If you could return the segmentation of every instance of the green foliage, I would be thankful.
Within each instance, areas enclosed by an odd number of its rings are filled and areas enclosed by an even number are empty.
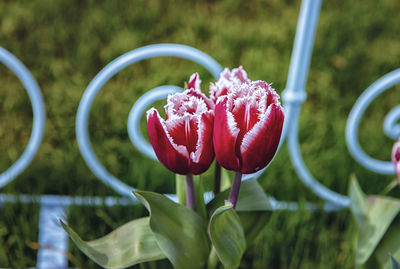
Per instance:
[[[135,191],[134,194],[146,207],[150,214],[150,227],[159,246],[164,254],[177,269],[194,268],[202,268],[207,260],[209,249],[209,245],[204,223],[202,219],[198,214],[182,205],[173,202],[164,196],[158,193],[141,191]]]
[[[260,231],[260,224],[264,225],[268,219],[270,209],[266,195],[259,185],[256,180],[248,180],[243,183],[240,196],[237,205],[244,214],[240,216],[233,208],[231,203],[226,201],[224,206],[213,208],[220,202],[221,197],[225,197],[225,192],[221,193],[212,200],[207,212],[201,217],[202,211],[198,212],[190,210],[183,205],[172,201],[160,194],[146,191],[134,191],[135,195],[149,211],[150,217],[136,219],[127,223],[101,238],[87,242],[83,241],[75,231],[61,221],[61,225],[81,251],[87,255],[90,259],[105,268],[124,268],[131,265],[168,258],[175,268],[203,268],[208,257],[207,268],[215,268],[218,263],[217,255],[225,268],[238,268],[246,248],[246,240],[251,244],[253,238],[257,236]],[[208,222],[208,232],[212,245],[210,250],[206,233],[205,221]],[[259,203],[266,203],[267,207],[261,207]],[[250,197],[257,198],[257,202],[251,201]],[[200,182],[200,177],[196,176],[195,180]],[[179,175],[176,180],[183,181]],[[210,214],[210,221],[206,218]],[[196,203],[196,207],[202,206]]]
[[[246,180],[241,183],[240,191],[236,208],[237,211],[267,211],[271,210],[268,198],[265,193],[256,179],[252,179],[250,180]],[[224,205],[226,199],[227,201],[230,192],[230,188],[219,193],[214,199],[207,204],[208,211],[212,213],[218,208]]]
[[[392,233],[395,228],[397,232],[392,234],[389,239],[390,244],[385,240],[382,239],[396,217],[400,211],[400,200],[389,197],[381,196],[365,196],[359,186],[356,179],[352,177],[350,188],[351,210],[355,218],[358,228],[356,235],[355,245],[356,253],[355,261],[357,266],[360,266],[367,262],[367,261],[380,243],[381,250],[376,250],[377,257],[380,263],[380,268],[385,268],[389,267],[389,262],[387,258],[387,253],[393,252],[397,252],[400,248],[399,242],[400,236],[399,230],[392,225]]]
[[[394,258],[393,257],[392,255],[391,257],[391,261],[392,269],[400,269],[400,265],[398,261]]]
[[[250,78],[268,80],[280,94],[285,86],[299,9],[300,1],[168,1],[157,0],[143,1],[84,1],[19,0],[15,1],[0,1],[0,44],[24,62],[40,84],[45,99],[47,120],[44,140],[33,162],[24,173],[0,191],[7,193],[93,195],[116,195],[113,191],[99,182],[83,162],[76,143],[74,130],[76,110],[84,90],[96,73],[114,58],[132,49],[148,44],[170,42],[191,45],[211,55],[223,66],[234,67],[241,64],[248,72]],[[392,178],[367,171],[351,158],[345,145],[344,132],[347,116],[357,97],[376,79],[400,66],[400,30],[398,26],[399,0],[366,1],[323,1],[307,86],[308,99],[303,105],[300,120],[300,134],[301,150],[306,163],[313,175],[325,185],[341,193],[346,193],[349,173],[355,172],[365,193],[379,193]],[[199,71],[203,81],[203,89],[207,90],[211,75],[198,65],[181,59],[164,58],[144,61],[127,68],[110,80],[96,98],[90,117],[89,128],[93,146],[98,157],[109,171],[125,182],[140,189],[169,193],[175,190],[174,175],[156,162],[145,159],[130,143],[126,130],[126,122],[130,108],[142,93],[153,87],[165,84],[183,85],[192,72]],[[348,223],[349,212],[326,213],[296,212],[275,212],[240,264],[242,268],[353,268],[353,256],[351,236],[354,227]],[[16,77],[0,64],[0,171],[4,171],[20,156],[28,141],[32,123],[32,113],[28,97]],[[8,204],[0,208],[0,267],[35,267],[36,252],[26,241],[37,242],[38,207],[34,206]],[[144,211],[141,207],[85,208],[72,207],[69,214],[68,223],[87,238],[99,237],[134,218],[143,216]],[[360,142],[369,155],[389,161],[392,142],[382,132],[381,123],[384,116],[399,101],[399,85],[378,98],[368,109],[360,128]],[[284,146],[260,180],[263,189],[280,200],[319,201],[297,178]],[[70,243],[71,267],[96,268],[74,245]],[[204,184],[209,191],[211,187],[211,171],[206,173]],[[168,262],[162,261],[145,266],[169,267]],[[390,195],[399,196],[399,190],[393,190]]]
[[[155,238],[149,226],[149,217],[134,220],[125,224],[104,237],[88,242],[83,241],[72,229],[61,221],[61,224],[70,237],[79,248],[83,252],[95,262],[105,268],[123,268],[144,262],[157,260],[166,258],[164,254],[159,247]]]
[[[217,209],[210,218],[209,231],[210,238],[218,256],[225,268],[230,269],[238,268],[243,254],[246,248],[246,241],[242,225],[239,217],[233,209],[231,204],[228,201],[228,204]]]

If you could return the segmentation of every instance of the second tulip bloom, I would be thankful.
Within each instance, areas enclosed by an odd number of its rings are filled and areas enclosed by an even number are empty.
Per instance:
[[[218,98],[215,108],[214,130],[213,139],[214,148],[217,160],[224,168],[246,174],[253,173],[265,167],[272,159],[278,147],[282,130],[284,118],[284,113],[279,101],[279,96],[271,86],[263,81],[251,81],[236,85],[231,89],[229,89],[228,94]]]

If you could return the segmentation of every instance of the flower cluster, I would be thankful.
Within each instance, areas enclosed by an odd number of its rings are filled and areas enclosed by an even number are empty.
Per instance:
[[[154,107],[147,112],[147,122],[150,141],[158,158],[167,168],[176,173],[183,174],[201,174],[211,165],[215,153],[217,160],[224,168],[242,173],[253,173],[265,167],[272,159],[277,149],[280,139],[284,118],[284,113],[279,101],[279,97],[273,88],[264,81],[251,81],[243,68],[239,67],[233,70],[225,69],[216,83],[210,83],[210,99],[201,92],[199,75],[197,73],[192,75],[184,92],[169,96],[165,108],[166,120],[162,119]]]

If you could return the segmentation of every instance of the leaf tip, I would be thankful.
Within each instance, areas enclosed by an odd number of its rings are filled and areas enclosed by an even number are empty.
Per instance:
[[[61,225],[65,230],[67,226],[67,225],[61,218],[59,219],[58,219]]]

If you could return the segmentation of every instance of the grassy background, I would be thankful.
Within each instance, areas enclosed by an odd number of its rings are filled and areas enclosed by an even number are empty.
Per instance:
[[[113,191],[99,182],[83,162],[76,143],[74,129],[76,111],[83,92],[93,77],[110,61],[129,50],[153,43],[180,43],[193,46],[211,55],[223,66],[232,68],[242,64],[252,80],[262,79],[272,83],[280,94],[284,89],[300,5],[300,1],[232,1],[164,1],[160,0],[104,1],[0,0],[0,44],[22,60],[38,81],[46,103],[47,122],[43,142],[32,164],[15,180],[2,189],[2,193],[97,195],[116,195]],[[400,66],[400,2],[395,0],[325,1],[322,8],[307,86],[308,99],[302,108],[299,137],[303,156],[307,165],[318,180],[330,188],[343,194],[347,192],[349,174],[355,173],[367,193],[378,193],[394,177],[378,175],[368,171],[352,159],[345,145],[344,132],[347,116],[357,97],[376,79]],[[205,93],[212,78],[201,66],[185,60],[170,58],[157,58],[138,63],[126,68],[109,81],[97,97],[92,108],[89,127],[94,148],[100,160],[110,172],[127,183],[140,189],[168,192],[174,192],[174,176],[161,165],[145,158],[131,145],[126,130],[126,122],[130,108],[140,95],[153,87],[166,84],[182,85],[194,71],[200,72]],[[350,215],[347,211],[332,213],[298,211],[300,212],[275,212],[252,249],[247,250],[241,268],[353,268],[353,253],[351,239],[353,228]],[[32,122],[32,114],[29,99],[16,77],[0,64],[0,171],[5,171],[22,153],[29,138]],[[0,206],[0,267],[22,268],[35,265],[36,250],[26,243],[37,242],[38,205],[16,205]],[[131,219],[145,214],[143,208],[91,208],[71,208],[68,221],[86,240],[99,237]],[[381,123],[386,113],[400,101],[399,85],[378,98],[368,110],[361,123],[360,140],[367,153],[377,158],[389,161],[392,141],[383,135]],[[280,200],[319,201],[298,179],[284,147],[260,181],[267,192]],[[71,243],[71,267],[96,268]],[[153,268],[170,268],[167,262],[147,265]],[[210,186],[210,172],[205,180]]]

